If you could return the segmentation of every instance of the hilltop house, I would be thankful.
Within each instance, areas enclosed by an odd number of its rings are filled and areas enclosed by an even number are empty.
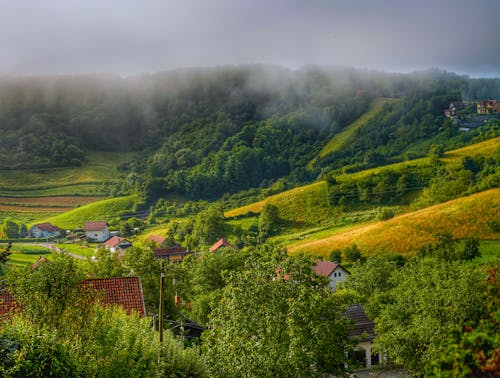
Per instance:
[[[345,281],[346,276],[351,273],[337,262],[332,262],[318,259],[314,267],[313,268],[316,274],[324,276],[328,278],[330,287],[334,290],[339,282]]]
[[[104,243],[104,245],[105,249],[109,249],[112,253],[118,252],[119,253],[123,253],[128,248],[132,247],[132,245],[129,241],[122,237],[117,236],[113,236]]]
[[[460,101],[451,101],[448,108],[444,110],[444,115],[447,117],[452,118],[456,116],[458,111],[465,108],[466,106],[466,104],[464,102]]]
[[[477,114],[487,114],[500,113],[500,101],[488,99],[487,100],[479,101],[477,104]]]
[[[48,222],[44,223],[33,225],[29,230],[27,236],[31,238],[45,238],[58,237],[62,236],[64,232],[58,227]]]
[[[235,249],[235,247],[228,242],[223,238],[222,238],[219,240],[210,247],[209,251],[212,252],[213,252],[219,249],[220,248],[230,248]]]
[[[108,227],[107,222],[98,221],[100,222],[86,222],[84,225],[84,231],[88,241],[95,242],[104,242],[110,238],[110,233]]]
[[[165,248],[166,246],[167,240],[165,237],[153,234],[152,234],[147,237],[146,241],[150,242],[157,246],[161,248]]]

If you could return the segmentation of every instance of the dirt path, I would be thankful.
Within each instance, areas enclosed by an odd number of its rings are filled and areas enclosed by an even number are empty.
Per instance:
[[[31,245],[41,246],[56,252],[61,253],[63,252],[60,248],[55,245],[51,243],[32,243]],[[65,251],[67,254],[77,259],[85,260],[87,259],[85,256],[72,253]]]

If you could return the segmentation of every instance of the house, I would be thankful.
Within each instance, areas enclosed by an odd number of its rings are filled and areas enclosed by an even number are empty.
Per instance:
[[[365,367],[369,368],[375,365],[380,365],[385,361],[385,357],[379,353],[372,353],[373,341],[376,336],[374,329],[375,323],[369,319],[365,313],[362,305],[350,305],[344,315],[353,322],[353,327],[350,332],[350,337],[357,342],[354,358]]]
[[[146,240],[147,241],[161,248],[166,248],[167,238],[157,235],[152,234],[148,236]]]
[[[81,283],[81,291],[82,295],[87,294],[95,295],[95,301],[105,306],[118,306],[123,308],[127,314],[136,313],[141,317],[146,317],[146,312],[141,281],[139,277],[117,277],[113,278],[87,279]],[[15,299],[6,286],[0,287],[0,318],[8,316],[20,308]]]
[[[122,253],[128,248],[132,247],[132,245],[129,241],[122,237],[117,236],[113,236],[104,243],[105,249],[109,249],[110,251],[111,252],[116,253],[114,252]]]
[[[108,278],[88,279],[82,282],[82,286],[85,290],[91,288],[99,294],[97,301],[106,306],[116,305],[122,307],[128,315],[135,311],[140,317],[146,316],[146,312],[141,281],[139,277],[115,277],[113,278]]]
[[[33,225],[29,230],[27,236],[30,238],[46,238],[59,237],[63,235],[64,231],[58,227],[48,222],[42,223]]]
[[[487,100],[483,100],[478,102],[477,105],[477,114],[487,114],[500,113],[500,101],[488,99]]]
[[[466,106],[466,104],[464,102],[460,101],[451,101],[448,108],[444,110],[444,115],[449,118],[454,117],[456,116],[458,111],[465,108]]]
[[[154,254],[156,258],[164,259],[170,262],[176,263],[180,263],[187,255],[193,254],[193,252],[186,250],[180,246],[174,246],[176,247],[171,247],[156,249],[154,249]]]
[[[227,248],[236,249],[235,247],[228,242],[223,238],[222,238],[219,240],[210,247],[209,251],[212,252],[213,252],[219,249],[220,248]]]
[[[99,222],[86,222],[83,229],[88,240],[92,242],[104,242],[110,238],[110,233],[108,227],[107,222],[97,221]]]
[[[351,273],[337,262],[332,262],[318,259],[316,263],[313,268],[317,275],[321,275],[329,279],[329,284],[334,291],[339,282],[345,281],[346,276]]]

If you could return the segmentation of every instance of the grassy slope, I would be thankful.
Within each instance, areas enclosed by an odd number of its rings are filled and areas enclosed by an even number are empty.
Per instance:
[[[88,162],[81,167],[54,168],[26,170],[0,170],[0,195],[12,197],[16,196],[21,197],[29,196],[36,197],[41,196],[64,195],[102,195],[102,190],[98,187],[103,183],[115,181],[118,176],[117,166],[121,163],[132,158],[134,154],[130,154],[107,152],[91,152],[88,156]]]
[[[383,111],[384,105],[398,102],[398,99],[384,98],[379,98],[372,103],[370,110],[365,113],[359,118],[333,137],[323,148],[320,152],[307,166],[308,170],[312,168],[317,160],[324,157],[333,152],[340,150],[350,142],[354,136],[356,131]]]
[[[322,218],[330,214],[325,204],[326,186],[326,182],[321,181],[315,183],[292,189],[269,197],[261,201],[245,206],[228,211],[224,214],[227,218],[231,218],[244,215],[250,213],[259,213],[265,204],[269,203],[280,207],[281,215],[288,220],[303,221],[310,218],[315,219]],[[466,155],[473,156],[483,155],[488,156],[492,155],[494,151],[500,149],[500,136],[489,140],[458,149],[446,152],[442,160],[445,164],[451,164],[458,161]],[[412,166],[430,164],[429,158],[423,158],[371,169],[350,174],[346,174],[336,177],[338,181],[347,182],[351,180],[355,180],[369,175],[379,173],[385,169],[398,170],[406,166]]]
[[[132,210],[136,199],[136,196],[127,196],[103,200],[86,205],[62,214],[39,221],[40,222],[46,221],[56,225],[64,229],[72,229],[83,225],[84,222],[89,221],[104,221],[117,216],[123,212]]]
[[[455,238],[464,238],[477,237],[481,239],[500,240],[500,234],[493,231],[488,225],[488,221],[499,221],[500,199],[500,189],[497,188],[450,201],[417,211],[401,215],[389,220],[354,226],[347,229],[332,231],[333,234],[327,237],[317,237],[313,234],[306,239],[288,246],[290,252],[304,251],[317,254],[324,255],[337,248],[341,249],[354,243],[358,245],[362,251],[375,251],[372,253],[388,251],[406,254],[411,254],[423,245],[435,241],[434,235],[440,232],[451,231]]]

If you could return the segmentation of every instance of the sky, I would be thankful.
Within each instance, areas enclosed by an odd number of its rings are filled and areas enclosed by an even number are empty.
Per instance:
[[[474,77],[500,77],[500,0],[222,0],[0,0],[0,75],[38,75],[100,73],[131,75],[177,68],[259,63],[281,65],[295,69],[304,65],[349,66],[393,72],[408,72],[430,68],[439,68]]]

